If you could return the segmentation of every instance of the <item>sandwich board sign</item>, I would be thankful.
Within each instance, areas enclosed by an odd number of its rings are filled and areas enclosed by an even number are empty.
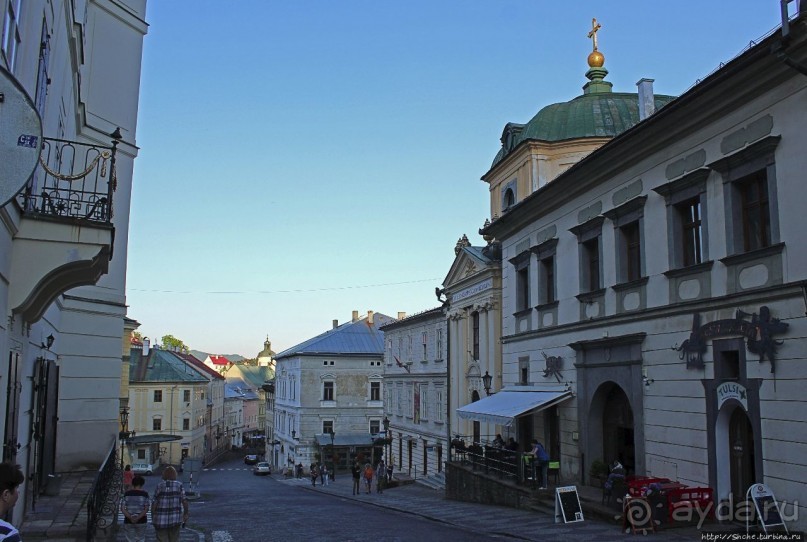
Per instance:
[[[746,500],[751,500],[754,504],[756,515],[760,522],[765,533],[767,533],[769,528],[776,527],[783,527],[787,534],[788,531],[781,514],[778,503],[772,491],[764,484],[753,484],[748,490],[746,496]],[[747,517],[746,522],[747,533],[749,529],[749,520]]]
[[[555,523],[560,523],[561,519],[565,523],[570,523],[583,521],[584,519],[576,486],[556,487],[555,498]]]
[[[30,177],[36,167],[42,147],[42,132],[41,119],[32,100],[13,75],[0,66],[0,206],[4,205],[16,196]]]

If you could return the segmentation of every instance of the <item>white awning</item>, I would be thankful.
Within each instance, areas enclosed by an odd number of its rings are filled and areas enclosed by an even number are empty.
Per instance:
[[[530,412],[543,410],[562,402],[572,397],[572,392],[568,390],[538,391],[527,390],[521,391],[504,390],[475,402],[466,405],[458,409],[457,413],[460,418],[483,422],[487,422],[510,427],[515,418]]]

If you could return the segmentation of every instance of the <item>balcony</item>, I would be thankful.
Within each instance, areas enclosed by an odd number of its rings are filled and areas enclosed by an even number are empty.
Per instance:
[[[37,321],[49,305],[63,292],[78,286],[95,284],[108,269],[108,262],[112,258],[114,238],[113,213],[113,195],[116,187],[115,158],[120,135],[118,131],[111,135],[111,146],[105,146],[43,137],[43,147],[37,167],[26,185],[16,198],[19,221],[14,234],[9,305],[27,321]]]

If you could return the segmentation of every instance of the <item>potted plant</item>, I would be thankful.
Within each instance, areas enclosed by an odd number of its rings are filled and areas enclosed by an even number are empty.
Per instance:
[[[589,475],[592,481],[597,480],[599,481],[599,486],[602,487],[603,483],[607,479],[609,472],[608,465],[604,461],[600,460],[596,460],[592,462],[589,473]]]

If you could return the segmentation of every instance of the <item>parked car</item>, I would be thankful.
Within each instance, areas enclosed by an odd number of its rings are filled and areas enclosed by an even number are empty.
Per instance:
[[[245,456],[244,461],[245,464],[252,465],[258,463],[258,456],[255,454],[250,454]]]
[[[253,469],[253,474],[258,475],[267,475],[271,474],[271,467],[269,463],[265,462],[258,462]]]
[[[154,469],[152,464],[144,463],[136,463],[132,465],[132,472],[137,475],[149,475],[153,474]]]

